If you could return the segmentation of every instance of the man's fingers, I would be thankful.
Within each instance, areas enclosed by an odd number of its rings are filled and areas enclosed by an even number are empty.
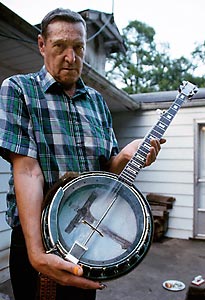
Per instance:
[[[156,159],[158,154],[161,149],[161,144],[164,144],[166,141],[167,140],[163,138],[159,139],[161,140],[153,139],[150,141],[151,146],[149,154],[147,156],[146,162],[146,166],[148,166],[152,164]]]
[[[160,140],[160,144],[162,144],[166,143],[166,139],[162,138]]]
[[[71,273],[72,273],[77,276],[82,276],[83,275],[83,271],[82,267],[78,265],[74,265],[71,269]]]

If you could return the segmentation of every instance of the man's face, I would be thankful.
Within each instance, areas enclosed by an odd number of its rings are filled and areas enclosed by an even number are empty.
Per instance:
[[[69,89],[73,87],[78,79],[81,75],[85,53],[86,41],[86,32],[84,27],[81,22],[75,23],[69,23],[65,21],[55,20],[49,24],[47,30],[48,32],[46,40],[40,35],[38,39],[39,48],[41,53],[44,58],[44,61],[46,68],[51,75],[67,89]]]

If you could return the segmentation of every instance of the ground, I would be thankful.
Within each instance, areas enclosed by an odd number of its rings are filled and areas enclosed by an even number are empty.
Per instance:
[[[121,299],[130,300],[185,300],[192,279],[198,275],[205,277],[205,241],[193,240],[171,239],[165,238],[160,242],[156,242],[152,244],[148,253],[140,264],[132,271],[128,274],[118,279],[106,282],[108,288],[97,292],[97,300],[117,300]],[[164,289],[162,285],[164,281],[171,279],[182,281],[185,285],[185,290],[175,292]],[[13,300],[10,281],[8,281],[0,285],[0,300]]]

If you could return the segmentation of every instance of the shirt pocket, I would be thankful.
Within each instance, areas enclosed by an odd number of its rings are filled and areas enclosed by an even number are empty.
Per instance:
[[[110,157],[113,145],[113,132],[112,128],[110,128],[91,123],[83,122],[82,127],[83,125],[84,139],[84,144],[86,151],[88,155],[96,156],[98,157],[103,155],[104,156],[108,159]]]

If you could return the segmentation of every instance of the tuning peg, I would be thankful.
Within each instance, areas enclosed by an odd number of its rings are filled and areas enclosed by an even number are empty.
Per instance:
[[[189,100],[190,99],[198,92],[198,87],[193,85],[193,87],[188,96]]]
[[[183,80],[181,85],[180,85],[178,90],[180,91],[178,92],[181,92],[183,88],[187,85],[188,82]]]
[[[164,113],[166,111],[159,109],[157,109],[156,112],[159,117],[161,117]]]

